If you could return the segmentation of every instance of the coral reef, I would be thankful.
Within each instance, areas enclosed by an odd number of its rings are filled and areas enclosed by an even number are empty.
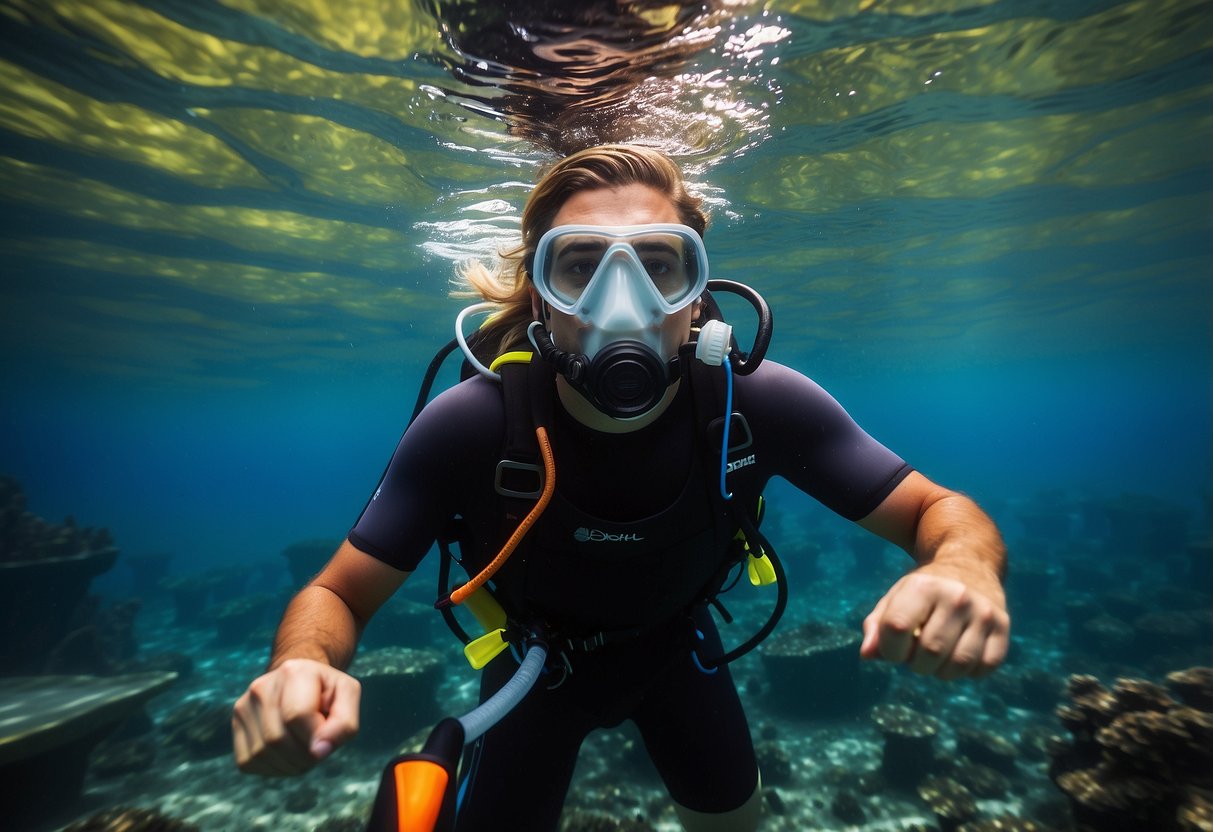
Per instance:
[[[1049,775],[1070,801],[1076,825],[1081,830],[1112,832],[1146,829],[1162,832],[1202,828],[1194,823],[1208,812],[1208,790],[1213,789],[1213,713],[1193,705],[1206,706],[1213,697],[1213,668],[1194,668],[1170,674],[1168,681],[1178,701],[1164,687],[1141,679],[1118,679],[1109,691],[1094,676],[1072,675],[1066,689],[1071,702],[1058,708],[1057,714],[1073,739],[1054,748]]]
[[[862,663],[857,652],[862,635],[855,630],[824,623],[811,622],[772,637],[760,649],[769,682],[767,702],[773,709],[790,716],[818,719],[861,713],[877,702],[889,685],[889,674],[886,668]]]
[[[112,567],[118,555],[108,531],[77,527],[70,516],[61,526],[49,523],[26,511],[26,497],[16,479],[0,475],[0,676],[21,676],[44,672],[47,657],[72,630],[74,622],[78,622],[77,607],[86,596],[92,580]]]
[[[654,827],[646,821],[639,819],[616,819],[600,813],[576,810],[564,813],[560,825],[560,832],[654,832]]]
[[[1008,575],[1007,593],[1011,607],[1012,614],[1025,614],[1037,616],[1045,612],[1052,602],[1052,590],[1056,580],[1056,576],[1048,564],[1037,560],[1017,560],[1014,568]]]
[[[1164,558],[1185,549],[1190,512],[1182,506],[1152,496],[1127,493],[1104,501],[1097,508],[1103,511],[1109,541],[1127,551],[1137,552],[1148,558]]]
[[[104,528],[79,527],[70,515],[60,524],[53,524],[27,511],[27,500],[19,482],[11,476],[0,475],[0,563],[10,563],[69,558],[88,552],[98,552],[112,548],[113,540],[108,530]]]
[[[859,825],[866,822],[866,815],[858,798],[854,793],[845,790],[837,792],[830,806],[830,810],[832,815],[847,824],[852,825]]]
[[[272,637],[272,625],[280,615],[284,604],[273,595],[259,593],[240,597],[224,602],[215,609],[212,615],[216,631],[216,643],[227,647],[251,641],[261,645],[269,644]]]
[[[1004,738],[995,734],[970,727],[962,726],[956,730],[957,752],[977,763],[988,766],[996,771],[1012,776],[1016,774],[1016,761],[1018,753],[1014,745]]]
[[[193,759],[199,760],[211,758],[231,753],[231,708],[229,703],[211,703],[201,700],[192,700],[173,710],[165,719],[161,727],[168,744],[180,747]]]
[[[779,743],[770,741],[762,741],[755,746],[755,752],[764,785],[779,786],[789,785],[793,779],[793,769],[791,760],[789,756]]]
[[[360,744],[366,746],[395,747],[418,730],[435,722],[440,715],[436,702],[436,690],[442,675],[442,659],[434,650],[391,647],[359,653],[350,671],[362,684]]]
[[[108,740],[99,745],[90,757],[88,770],[93,774],[102,778],[116,777],[146,771],[154,764],[156,752],[156,744],[153,738],[145,736],[127,740],[117,741]]]
[[[1041,669],[1029,667],[1024,669],[1004,668],[983,682],[983,687],[989,691],[988,696],[995,693],[1006,703],[1014,707],[1051,714],[1064,690],[1064,679]],[[987,711],[993,715],[999,715],[988,708]]]
[[[978,798],[989,799],[1004,797],[1010,789],[1010,779],[991,767],[976,763],[962,757],[955,761],[951,770],[951,776]]]
[[[1000,817],[965,823],[958,827],[957,832],[1050,832],[1050,828],[1031,820],[1015,817]]]
[[[424,604],[404,597],[395,597],[385,604],[368,624],[360,640],[363,649],[367,649],[429,642],[449,639],[450,635],[440,614],[434,609],[433,604]]]
[[[934,742],[939,730],[939,722],[906,706],[895,704],[881,704],[872,709],[871,716],[884,739],[880,773],[891,786],[910,789],[934,769]]]
[[[1168,685],[1185,705],[1209,713],[1213,713],[1213,667],[1195,667],[1184,670],[1168,673],[1167,680]]]
[[[80,795],[88,759],[92,749],[118,726],[140,711],[144,703],[174,683],[176,674],[152,673],[106,678],[45,676],[0,681],[0,781],[6,785],[5,820],[19,825],[34,822],[74,802]]]
[[[974,819],[978,812],[975,800],[967,788],[951,778],[934,776],[925,779],[918,787],[919,796],[926,802],[936,817],[942,832],[952,832],[965,823]]]
[[[215,576],[187,575],[170,577],[161,582],[161,586],[172,598],[176,616],[174,623],[178,625],[191,626],[201,622],[217,582]]]

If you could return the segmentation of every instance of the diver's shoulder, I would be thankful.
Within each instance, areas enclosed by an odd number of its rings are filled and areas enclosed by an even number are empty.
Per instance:
[[[435,396],[426,406],[418,418],[418,423],[425,423],[432,426],[440,426],[446,431],[473,430],[483,430],[490,426],[501,425],[504,414],[504,409],[500,385],[480,376],[475,376],[458,383]]]
[[[782,412],[789,406],[803,408],[827,405],[833,401],[828,391],[806,374],[791,367],[766,358],[750,375],[736,377],[738,395],[754,410],[764,408]]]
[[[815,387],[819,386],[809,376],[797,369],[770,359],[764,359],[750,375],[737,375],[737,382],[742,385],[761,387],[776,387],[789,384],[807,384]]]

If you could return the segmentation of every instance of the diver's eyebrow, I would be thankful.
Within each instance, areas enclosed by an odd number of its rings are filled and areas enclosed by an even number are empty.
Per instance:
[[[557,256],[562,256],[568,253],[573,253],[601,251],[606,248],[605,242],[593,240],[576,240],[561,245],[557,252]]]
[[[639,240],[632,245],[633,249],[637,251],[642,251],[657,252],[661,253],[666,252],[677,254],[680,250],[677,246],[665,241],[655,240]]]

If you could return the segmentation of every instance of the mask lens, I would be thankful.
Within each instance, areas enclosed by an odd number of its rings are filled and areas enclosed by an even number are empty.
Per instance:
[[[695,284],[698,274],[696,250],[693,244],[678,233],[663,232],[644,235],[630,240],[633,250],[656,289],[670,303],[676,303],[684,298]]]
[[[630,247],[653,285],[668,304],[677,305],[686,300],[697,286],[700,275],[699,248],[696,240],[687,233],[663,230],[616,236],[607,234],[572,232],[551,237],[542,256],[543,272],[540,278],[553,299],[562,304],[571,305],[578,300],[600,267],[604,257],[610,248],[621,243]]]
[[[561,302],[571,304],[579,298],[597,269],[610,242],[603,237],[596,235],[570,235],[554,238],[545,262],[545,279],[548,289]]]

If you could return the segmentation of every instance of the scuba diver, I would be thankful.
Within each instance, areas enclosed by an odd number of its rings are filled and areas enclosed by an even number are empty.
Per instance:
[[[945,679],[984,676],[1001,663],[1008,648],[1009,622],[1002,585],[1006,552],[996,525],[970,498],[935,484],[864,432],[832,397],[804,375],[763,358],[764,343],[743,354],[721,323],[712,291],[746,290],[726,281],[708,281],[704,210],[672,159],[644,146],[610,145],[585,149],[555,163],[534,187],[522,216],[522,246],[503,254],[499,268],[469,265],[463,275],[496,311],[464,344],[473,373],[415,413],[371,499],[331,561],[291,602],[278,629],[268,670],[238,699],[233,714],[234,751],[243,772],[274,776],[304,773],[358,732],[359,683],[345,673],[364,625],[411,574],[436,540],[456,540],[468,583],[438,597],[440,609],[459,603],[461,591],[488,592],[504,614],[500,650],[482,670],[481,702],[509,683],[530,640],[541,639],[548,649],[543,676],[517,705],[465,748],[455,821],[456,830],[556,830],[581,743],[595,729],[633,720],[687,831],[756,829],[763,808],[760,775],[743,708],[713,616],[732,570],[783,575],[759,527],[761,489],[777,475],[847,519],[903,548],[917,563],[880,599],[863,623],[862,657],[906,664],[912,671]]]

